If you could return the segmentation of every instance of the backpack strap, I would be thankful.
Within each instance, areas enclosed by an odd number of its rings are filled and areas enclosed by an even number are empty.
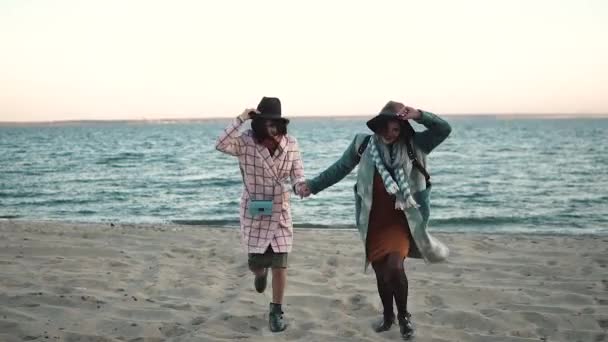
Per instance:
[[[357,156],[356,158],[358,164],[360,160],[368,145],[371,138],[371,135],[369,135],[365,137],[359,147],[357,152]]]
[[[423,175],[425,178],[425,180],[427,188],[431,186],[430,177],[430,175],[424,167],[416,157],[413,150],[410,140],[406,139],[405,141],[407,149],[407,153],[409,158],[411,161],[413,166],[419,170]]]

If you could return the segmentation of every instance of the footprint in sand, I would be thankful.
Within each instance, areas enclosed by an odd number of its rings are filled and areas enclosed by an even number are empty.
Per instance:
[[[354,305],[358,305],[364,302],[365,302],[365,297],[359,294],[357,294],[350,296],[349,299],[350,304]]]
[[[174,304],[168,303],[170,304],[162,304],[159,306],[166,308],[177,310],[191,310],[191,305],[187,303],[178,304]]]
[[[332,256],[328,258],[327,263],[330,266],[336,267],[338,265],[338,261],[337,257],[333,256]]]
[[[357,311],[362,309],[366,306],[371,306],[371,305],[367,303],[366,297],[363,297],[365,296],[359,294],[355,294],[355,295],[350,296],[348,300],[350,305],[351,306],[353,311]]]
[[[593,268],[589,266],[586,266],[582,268],[582,271],[581,269],[583,275],[589,275],[593,273]]]
[[[306,322],[302,324],[301,323],[300,327],[302,330],[307,331],[317,328],[318,328],[318,324],[314,322]]]
[[[437,308],[447,308],[442,298],[438,296],[432,295],[434,296],[427,296],[425,299],[425,303],[427,306],[431,306]]]
[[[185,254],[187,254],[193,252],[192,250],[184,248],[172,248],[170,251],[174,253]]]
[[[183,335],[189,332],[188,331],[188,330],[181,326],[180,324],[176,323],[167,323],[158,328],[165,337],[175,337]]]
[[[128,264],[123,262],[117,261],[113,261],[108,264],[112,267],[126,267],[130,265]]]
[[[0,331],[7,331],[12,330],[18,327],[18,324],[15,322],[10,321],[0,320]]]
[[[333,269],[328,269],[330,270],[326,270],[323,272],[323,276],[327,278],[334,278],[336,275],[336,271]]]
[[[355,330],[347,329],[338,329],[337,333],[338,335],[343,337],[350,338],[354,337],[357,333]]]
[[[592,308],[586,308],[582,310],[582,313],[585,314],[594,314],[595,312],[596,311]]]
[[[195,310],[200,312],[207,313],[211,311],[213,309],[210,307],[201,305],[198,305],[194,306],[194,308]]]
[[[195,318],[189,323],[192,325],[198,325],[203,324],[206,320],[206,318],[201,316]]]

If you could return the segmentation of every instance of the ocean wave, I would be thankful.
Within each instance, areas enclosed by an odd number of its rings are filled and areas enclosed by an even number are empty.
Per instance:
[[[202,226],[219,227],[236,226],[240,226],[240,221],[236,220],[208,220],[186,219],[176,219],[169,222],[176,224],[183,225]]]
[[[214,227],[229,227],[240,226],[240,220],[214,220],[182,219],[177,219],[169,221],[174,224],[185,225],[197,226]],[[325,228],[329,229],[340,228],[351,229],[356,227],[351,224],[343,224],[333,225],[318,223],[294,223],[293,226],[295,228],[300,228],[304,229],[309,228]]]
[[[601,197],[594,198],[580,199],[575,199],[577,198],[570,200],[575,204],[587,205],[594,204],[608,204],[608,196],[599,196]]]
[[[53,193],[47,191],[43,192],[22,191],[18,191],[10,192],[9,192],[4,191],[0,192],[0,198],[11,198],[9,199],[18,198],[37,198],[42,196],[46,196],[53,195]]]
[[[77,211],[77,214],[86,215],[92,215],[97,213],[96,211],[92,210],[81,210]]]
[[[101,158],[95,162],[95,164],[102,165],[107,165],[120,162],[129,161],[140,160],[144,158],[146,154],[138,152],[124,152],[117,155],[115,155]]]
[[[211,186],[224,188],[230,187],[237,186],[243,182],[239,179],[234,179],[215,177],[211,177],[209,178],[205,178],[195,179],[176,181],[171,184],[172,188],[182,189],[199,188],[202,186]]]
[[[532,216],[526,217],[502,216],[483,216],[481,217],[456,217],[441,219],[435,219],[431,218],[429,225],[434,226],[461,226],[465,225],[476,226],[509,225],[538,224],[542,222],[546,223],[549,218],[545,217]]]
[[[77,198],[71,199],[59,198],[61,199],[53,199],[37,201],[30,201],[15,203],[16,206],[24,205],[29,206],[54,206],[71,205],[94,204],[99,203],[99,200],[89,199],[81,199]]]

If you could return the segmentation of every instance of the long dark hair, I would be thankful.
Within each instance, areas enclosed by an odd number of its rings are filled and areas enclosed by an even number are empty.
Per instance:
[[[287,135],[287,127],[288,123],[284,120],[280,119],[267,119],[258,117],[254,117],[251,122],[251,127],[253,134],[254,138],[258,143],[269,137],[267,133],[267,130],[265,125],[266,121],[272,121],[276,125],[277,129],[279,135]]]

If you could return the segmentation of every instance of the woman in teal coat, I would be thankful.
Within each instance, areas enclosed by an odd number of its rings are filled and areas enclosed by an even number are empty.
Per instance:
[[[390,100],[383,108],[379,114],[367,122],[367,126],[373,131],[374,135],[357,134],[341,158],[316,177],[306,182],[306,186],[302,187],[300,195],[305,196],[318,193],[343,179],[359,164],[355,193],[356,223],[366,251],[365,270],[370,262],[376,274],[378,290],[384,309],[383,319],[374,327],[377,332],[389,330],[394,322],[393,298],[397,307],[397,316],[402,337],[409,340],[415,333],[407,307],[408,282],[403,265],[405,257],[422,258],[428,263],[442,262],[448,257],[449,249],[426,231],[430,212],[429,196],[431,188],[430,177],[427,171],[426,156],[450,135],[451,128],[448,123],[432,113],[415,109]],[[409,123],[410,118],[428,128],[422,132],[415,132]]]

